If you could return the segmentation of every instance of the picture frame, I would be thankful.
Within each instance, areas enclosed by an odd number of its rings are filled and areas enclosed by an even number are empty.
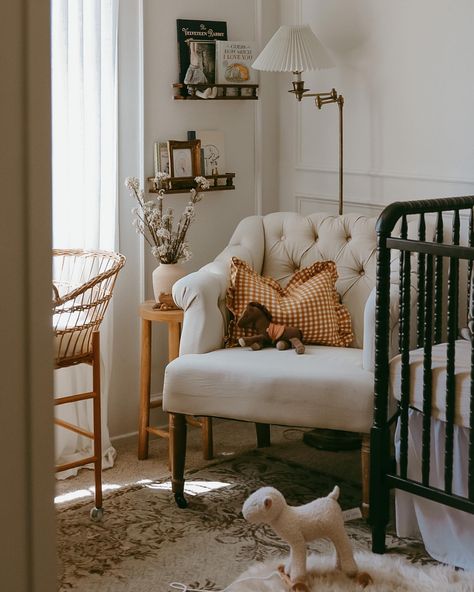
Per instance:
[[[160,172],[170,175],[170,168],[168,146],[167,142],[154,142],[154,171],[155,177],[159,171]]]
[[[173,179],[172,184],[174,188],[192,185],[192,180],[197,176],[201,174],[201,143],[200,139],[186,141],[168,140],[168,149],[170,170],[170,174]],[[181,182],[180,178],[184,179]]]
[[[201,157],[203,160],[202,167],[205,175],[224,174],[226,171],[224,134],[222,131],[212,130],[202,130],[195,132],[197,139],[200,139],[201,143]]]

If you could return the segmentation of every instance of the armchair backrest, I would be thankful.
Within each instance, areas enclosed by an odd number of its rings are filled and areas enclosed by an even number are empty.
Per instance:
[[[352,346],[362,348],[363,341],[364,308],[369,295],[375,285],[376,257],[376,245],[375,218],[354,214],[336,216],[325,213],[316,213],[305,217],[293,212],[279,212],[261,216],[252,216],[241,221],[234,234],[227,249],[219,257],[236,248],[242,249],[243,258],[260,273],[274,278],[284,287],[294,272],[319,260],[332,260],[336,262],[339,278],[336,285],[343,304],[347,307],[351,314],[355,338]]]

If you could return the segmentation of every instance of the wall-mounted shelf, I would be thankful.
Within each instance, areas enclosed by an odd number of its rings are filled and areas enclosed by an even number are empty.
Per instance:
[[[258,84],[190,84],[174,83],[172,86],[175,90],[174,100],[258,100],[257,92],[258,88]],[[211,87],[217,87],[219,94],[215,97],[204,98],[197,95],[196,91],[204,91]]]
[[[201,192],[229,190],[234,190],[235,188],[234,183],[235,173],[224,173],[226,174],[210,175],[204,176],[212,183],[208,189],[200,189]],[[166,194],[188,193],[190,189],[197,187],[193,177],[171,177],[166,181],[167,187],[165,190]],[[148,189],[149,193],[158,193],[159,190],[155,187],[154,177],[148,177]],[[219,179],[224,179],[226,184],[219,184]]]

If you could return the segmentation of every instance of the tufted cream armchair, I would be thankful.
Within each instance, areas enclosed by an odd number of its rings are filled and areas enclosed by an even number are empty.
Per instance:
[[[252,216],[241,221],[226,248],[213,262],[180,280],[173,288],[174,301],[185,311],[179,357],[166,367],[163,406],[170,414],[170,439],[172,463],[172,483],[176,501],[181,508],[187,506],[183,495],[186,440],[186,415],[228,418],[257,423],[257,446],[270,445],[270,424],[344,430],[362,434],[363,507],[367,507],[370,450],[368,436],[372,424],[373,404],[373,363],[376,244],[375,219],[353,214],[338,216],[315,214],[305,217],[292,213],[279,212],[263,216]],[[228,320],[225,298],[229,275],[229,263],[232,256],[242,258],[258,272],[276,279],[284,286],[296,270],[310,265],[317,260],[332,260],[336,262],[339,278],[336,285],[343,304],[350,310],[355,338],[350,348],[307,345],[305,354],[297,356],[293,350],[284,351],[268,348],[257,352],[247,348],[223,349],[223,340]]]

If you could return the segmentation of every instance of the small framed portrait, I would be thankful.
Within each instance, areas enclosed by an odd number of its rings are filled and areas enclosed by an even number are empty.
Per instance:
[[[184,141],[168,140],[168,147],[170,170],[171,177],[178,178],[187,178],[188,184],[191,184],[192,179],[196,176],[200,175],[201,169],[201,141],[198,139],[194,140]],[[173,181],[173,185],[183,183],[179,181]]]

